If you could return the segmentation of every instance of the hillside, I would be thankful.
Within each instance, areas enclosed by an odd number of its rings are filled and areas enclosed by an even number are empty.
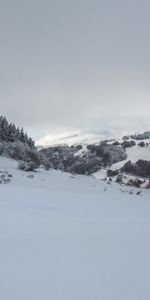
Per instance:
[[[149,139],[144,140],[140,140],[138,139],[132,147],[127,147],[126,149],[126,153],[127,157],[126,159],[113,164],[112,165],[111,167],[103,168],[94,174],[94,176],[98,179],[102,179],[102,180],[106,178],[109,170],[115,171],[120,173],[122,177],[121,182],[121,183],[126,184],[129,182],[129,186],[131,182],[131,186],[133,185],[133,181],[132,183],[131,180],[135,181],[137,180],[141,181],[141,185],[140,183],[139,186],[144,187],[149,186],[149,180],[150,176],[137,176],[139,175],[135,173],[132,173],[132,168],[129,168],[128,173],[124,168],[125,165],[130,163],[134,166],[138,163],[136,162],[141,162],[140,170],[141,168],[141,170],[146,167],[148,166],[149,171],[150,173],[150,169],[148,165],[150,160],[150,143]],[[117,178],[117,176],[113,176],[112,179],[114,182]],[[122,142],[121,139],[119,142],[123,143]],[[142,145],[141,147],[141,143],[143,143]],[[144,172],[146,174],[145,169]]]
[[[18,161],[19,168],[25,171],[32,171],[37,169],[42,166],[46,169],[52,169],[64,171],[72,174],[93,175],[97,178],[100,179],[118,182],[122,184],[144,188],[150,188],[150,131],[138,134],[134,134],[117,139],[113,139],[101,140],[103,136],[96,132],[80,131],[72,132],[65,134],[64,132],[57,135],[48,136],[47,138],[36,143],[36,148],[34,145],[34,141],[25,133],[23,128],[16,127],[14,123],[9,123],[5,117],[1,116],[0,119],[0,155],[3,156],[12,158]],[[53,144],[57,141],[58,145],[48,146],[49,141]],[[43,141],[43,146],[39,146],[41,141]]]
[[[148,300],[150,296],[149,278],[150,274],[149,252],[150,246],[150,231],[149,212],[150,208],[149,191],[143,190],[141,197],[136,194],[138,190],[133,188],[133,195],[129,194],[131,188],[126,188],[125,192],[121,191],[120,186],[114,183],[110,185],[105,182],[97,180],[90,176],[73,176],[69,174],[53,170],[47,171],[40,169],[35,173],[31,172],[26,173],[17,169],[17,161],[0,157],[0,169],[12,175],[10,184],[0,185],[1,192],[0,203],[0,220],[1,225],[0,236],[0,298],[7,300],[25,299],[34,300],[48,299],[59,300],[93,299],[120,300],[142,299]]]
[[[101,131],[84,130],[79,129],[77,130],[51,130],[49,134],[46,136],[42,138],[35,143],[37,147],[48,147],[60,145],[68,145],[68,146],[81,144],[84,145],[92,144],[92,143],[96,144],[105,139],[115,137],[115,133],[114,132],[110,130],[110,131],[105,130]]]
[[[58,145],[49,146],[43,146],[39,152],[45,155],[51,167],[52,168],[75,174],[82,174],[89,175],[93,174],[96,178],[105,180],[116,181],[122,184],[139,187],[150,188],[150,132],[143,132],[145,133],[127,136],[117,139],[106,140],[93,142],[93,139],[89,139],[86,145],[82,140],[82,135],[80,138],[80,144],[73,143],[72,145],[65,144],[61,144],[62,139],[60,139]],[[71,142],[75,142],[75,138],[74,140]]]

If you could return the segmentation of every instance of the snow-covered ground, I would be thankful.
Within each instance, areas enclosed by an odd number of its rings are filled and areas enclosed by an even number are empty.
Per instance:
[[[48,171],[40,170],[34,174],[34,178],[30,178],[29,174],[18,170],[16,161],[0,157],[0,171],[7,170],[13,175],[11,184],[0,185],[0,299],[5,300],[80,300],[144,300],[150,300],[150,287],[149,283],[150,273],[150,199],[148,190],[142,191],[142,196],[136,196],[137,189],[133,189],[134,194],[130,195],[126,190],[120,190],[120,186],[114,183],[110,186],[105,182],[97,180],[93,177],[83,176],[75,176],[57,171]]]
[[[122,167],[126,162],[130,160],[134,163],[139,160],[141,159],[144,160],[148,160],[149,162],[150,158],[150,146],[141,148],[143,147],[138,146],[138,143],[137,145],[130,148],[127,148],[126,151],[127,155],[127,159],[124,161],[122,161],[113,165],[112,168],[113,169],[117,169]]]
[[[150,161],[150,145],[146,147],[141,148],[143,147],[138,146],[138,143],[141,141],[138,141],[136,145],[130,148],[126,148],[127,158],[128,159],[119,162],[112,165],[110,169],[112,170],[116,170],[122,168],[126,162],[131,161],[133,163],[141,159],[144,160]],[[107,173],[107,169],[101,169],[101,170],[95,173],[94,176],[98,179],[103,179],[105,178]],[[147,142],[147,140],[143,141],[146,142]]]

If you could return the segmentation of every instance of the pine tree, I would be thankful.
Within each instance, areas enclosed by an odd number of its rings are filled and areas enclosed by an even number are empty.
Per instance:
[[[6,141],[7,143],[8,139],[8,122],[6,118],[4,117],[0,117],[0,140],[2,141]]]
[[[22,128],[21,127],[20,135],[20,139],[19,140],[24,143],[25,139],[24,129]]]
[[[9,123],[8,122],[6,118],[7,117],[0,116],[0,142],[14,142],[19,141],[23,143],[28,145],[29,147],[33,148],[34,146],[34,141],[30,138],[28,136],[25,132],[24,134],[24,129],[22,128],[16,127],[15,124]]]

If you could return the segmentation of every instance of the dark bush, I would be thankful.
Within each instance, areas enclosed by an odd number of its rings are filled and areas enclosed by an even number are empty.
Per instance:
[[[132,161],[128,161],[121,169],[122,172],[124,172],[137,176],[145,177],[146,178],[150,178],[150,161],[143,160],[139,160],[135,163],[130,162]]]
[[[110,177],[114,177],[118,175],[119,174],[119,170],[113,170],[109,169],[108,171],[107,169],[107,176]]]
[[[146,143],[145,145],[145,142],[141,141],[142,142],[138,143],[138,146],[143,147],[145,147]]]
[[[124,149],[132,147],[136,145],[136,142],[132,140],[130,141],[125,140],[122,144],[121,144]]]
[[[129,179],[129,181],[127,183],[128,186],[133,186],[137,188],[141,188],[140,187],[143,182],[143,181],[137,178],[135,179]]]
[[[25,171],[28,171],[26,172],[31,171],[35,171],[37,167],[33,162],[27,162],[21,161],[18,166],[18,169]]]

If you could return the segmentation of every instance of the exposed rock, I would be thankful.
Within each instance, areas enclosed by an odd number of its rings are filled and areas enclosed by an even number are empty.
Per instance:
[[[133,195],[134,193],[133,189],[132,191],[131,189],[129,192],[130,195]]]
[[[135,194],[141,196],[142,195],[142,191],[139,191]]]

